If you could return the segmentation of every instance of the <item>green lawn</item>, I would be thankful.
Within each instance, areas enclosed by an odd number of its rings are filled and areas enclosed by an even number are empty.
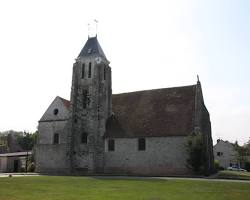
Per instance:
[[[218,178],[233,179],[239,179],[246,180],[250,180],[250,172],[245,172],[235,171],[225,170],[223,171],[219,171],[217,177]]]
[[[81,177],[39,176],[37,177],[12,177],[0,178],[0,200],[79,200],[83,199],[90,200],[143,200],[161,200],[165,199],[172,200],[199,200],[203,199],[210,200],[212,199],[217,200],[225,199],[224,200],[250,200],[250,183],[223,182],[187,180],[171,180],[127,179],[114,179]]]

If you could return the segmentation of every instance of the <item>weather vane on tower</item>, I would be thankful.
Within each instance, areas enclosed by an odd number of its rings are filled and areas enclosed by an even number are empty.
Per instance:
[[[88,23],[88,38],[93,37],[97,37],[97,34],[98,22],[95,18],[93,21]]]

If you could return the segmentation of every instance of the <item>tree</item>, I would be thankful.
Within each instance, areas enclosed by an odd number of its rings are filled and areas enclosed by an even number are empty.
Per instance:
[[[26,160],[26,164],[25,169],[26,173],[28,171],[28,167],[31,168],[32,168],[32,172],[34,170],[33,168],[35,167],[29,167],[30,166],[34,166],[34,157],[32,154],[31,158],[28,158],[28,151],[34,150],[33,149],[33,148],[36,142],[37,134],[37,130],[36,132],[32,134],[33,133],[29,133],[24,131],[23,135],[17,137],[17,141],[22,148],[27,151]]]
[[[201,173],[204,168],[205,164],[205,159],[204,144],[203,139],[201,134],[196,134],[198,135],[192,136],[191,135],[186,144],[186,150],[188,155],[187,162],[187,167],[191,169],[195,172],[197,173]]]
[[[33,133],[26,132],[24,131],[23,135],[21,135],[17,136],[17,141],[20,146],[25,150],[28,151],[28,150],[32,150],[36,142],[37,134],[37,132]]]
[[[248,141],[248,142],[244,144],[244,146],[246,150],[246,154],[250,156],[250,137]]]
[[[237,160],[240,164],[240,166],[246,167],[244,168],[248,170],[246,171],[250,171],[250,163],[248,159],[246,158],[249,157],[250,157],[250,138],[247,143],[246,143],[242,146],[238,145],[238,144],[237,140],[234,144],[234,147],[237,153]]]

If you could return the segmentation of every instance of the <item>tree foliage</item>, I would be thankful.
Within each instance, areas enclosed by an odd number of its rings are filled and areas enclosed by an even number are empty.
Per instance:
[[[237,141],[234,143],[234,147],[238,154],[237,156],[237,160],[242,163],[243,162],[247,161],[246,160],[246,156],[250,156],[250,138],[249,141],[242,146],[239,145]]]
[[[22,131],[8,130],[6,131],[4,131],[0,132],[0,135],[5,136],[9,135],[10,134],[14,135],[15,136],[23,135],[23,132]]]
[[[204,144],[203,139],[201,134],[198,134],[194,136],[191,136],[188,140],[186,144],[186,150],[188,155],[187,162],[187,167],[191,169],[195,172],[202,172],[203,168],[204,170],[205,163],[205,159]]]
[[[242,146],[238,145],[238,144],[237,140],[234,144],[234,147],[237,152],[237,157],[238,163],[239,161],[241,165],[245,166],[244,168],[248,171],[250,171],[250,164],[248,156],[249,158],[250,156],[250,137],[247,143],[246,143]]]
[[[37,136],[37,132],[33,133],[24,132],[22,135],[17,136],[17,141],[20,146],[25,150],[32,150],[35,144]]]

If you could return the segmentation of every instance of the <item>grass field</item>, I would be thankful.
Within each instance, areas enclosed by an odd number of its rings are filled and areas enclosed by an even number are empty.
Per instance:
[[[79,177],[41,176],[36,177],[12,177],[0,178],[0,200],[79,200],[83,199],[90,200],[168,200],[213,200],[211,199],[218,200],[250,200],[250,183],[223,182],[188,180],[166,180],[132,179],[118,179]]]

